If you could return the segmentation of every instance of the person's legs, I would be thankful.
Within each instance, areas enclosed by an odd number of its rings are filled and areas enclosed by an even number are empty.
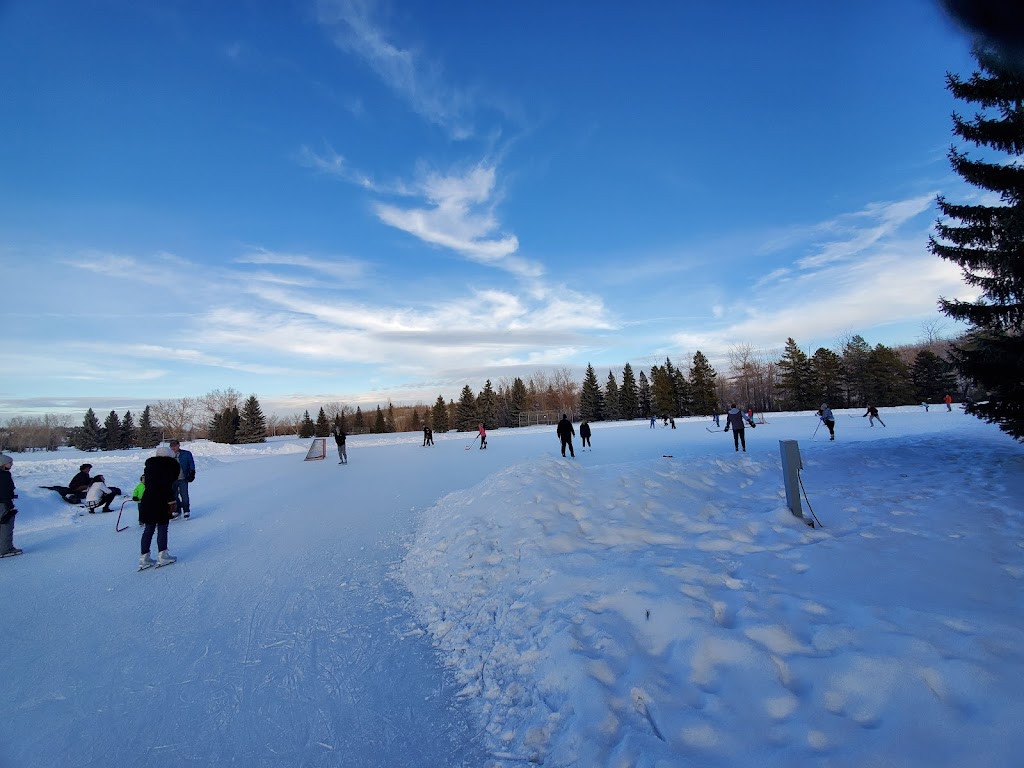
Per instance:
[[[116,497],[115,491],[110,491],[102,496],[101,500],[103,504],[103,507],[101,511],[106,512],[112,511],[110,504]]]
[[[741,430],[733,429],[734,443],[734,447],[737,452],[739,449],[739,445],[740,435]]]
[[[835,421],[826,421],[825,423],[829,431],[830,435],[830,440],[834,440],[834,431]]]
[[[561,454],[564,458],[566,450],[566,445],[567,441],[563,438],[561,441]]]
[[[343,463],[347,464],[347,448],[346,444],[343,444],[340,449]]]
[[[571,438],[567,441],[568,443],[568,447],[570,452],[570,456],[574,458],[574,451],[573,444]]]
[[[168,523],[161,523],[156,526],[157,530],[157,537],[158,551],[163,552],[167,550],[168,546]]]
[[[743,452],[746,452],[745,439],[745,430],[739,430],[739,437],[741,444]]]
[[[190,515],[190,504],[188,483],[186,479],[181,479],[175,482],[175,489],[178,511],[187,519]]]
[[[141,555],[148,555],[150,552],[153,535],[156,529],[156,525],[152,523],[146,523],[143,532],[141,540]]]

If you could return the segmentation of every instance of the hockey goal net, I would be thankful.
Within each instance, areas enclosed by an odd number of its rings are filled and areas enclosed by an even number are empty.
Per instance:
[[[326,456],[326,438],[320,437],[314,439],[308,450],[304,460],[306,461],[323,460]]]

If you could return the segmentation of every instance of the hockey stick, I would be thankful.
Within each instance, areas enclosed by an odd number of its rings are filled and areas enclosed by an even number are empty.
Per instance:
[[[819,421],[815,429],[811,439],[813,440],[816,434],[822,423],[823,423],[821,419],[819,417]]]
[[[116,532],[120,532],[128,529],[131,526],[120,527],[120,522],[122,513],[125,506],[128,502],[133,500],[130,497],[123,502],[119,511],[118,517],[115,523],[115,528]]]

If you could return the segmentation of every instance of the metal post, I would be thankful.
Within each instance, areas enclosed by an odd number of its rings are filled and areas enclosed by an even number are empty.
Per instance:
[[[800,496],[799,473],[802,468],[802,463],[797,440],[779,440],[782,466],[787,501],[787,505],[795,517],[803,519]]]

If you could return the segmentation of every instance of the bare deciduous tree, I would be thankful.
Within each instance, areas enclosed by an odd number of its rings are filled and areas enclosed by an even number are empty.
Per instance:
[[[166,438],[191,438],[199,411],[199,404],[195,398],[182,398],[178,399],[158,401],[150,406],[150,412],[153,423],[161,426]]]
[[[202,411],[202,415],[206,423],[212,421],[213,417],[222,413],[226,410],[234,408],[241,409],[243,398],[242,394],[233,388],[229,387],[224,390],[217,389],[212,390],[202,397],[198,398],[197,405]]]

